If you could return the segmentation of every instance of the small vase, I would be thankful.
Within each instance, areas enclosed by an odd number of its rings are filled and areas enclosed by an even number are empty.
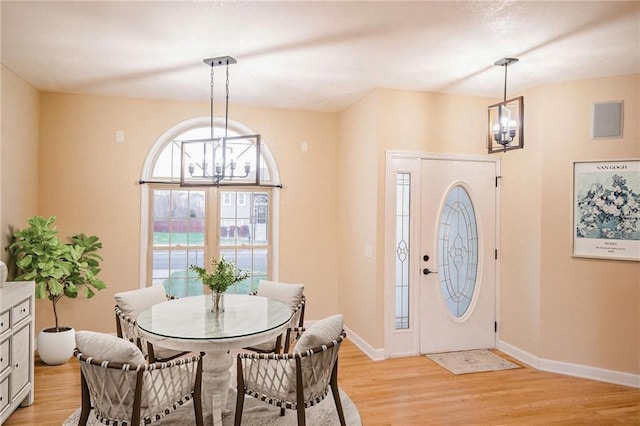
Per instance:
[[[212,293],[212,300],[211,311],[215,313],[223,312],[225,311],[224,300],[224,292],[220,292],[214,291]]]

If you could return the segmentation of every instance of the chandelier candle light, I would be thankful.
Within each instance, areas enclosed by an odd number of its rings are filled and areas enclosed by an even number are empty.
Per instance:
[[[494,63],[494,65],[504,67],[504,90],[503,101],[488,107],[488,138],[487,145],[489,154],[500,152],[506,152],[507,150],[520,149],[524,147],[523,127],[524,107],[523,96],[507,100],[507,69],[509,65],[518,62],[518,58],[502,58]]]

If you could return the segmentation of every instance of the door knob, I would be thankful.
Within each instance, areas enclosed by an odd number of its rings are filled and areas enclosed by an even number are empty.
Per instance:
[[[435,271],[431,271],[430,269],[426,268],[422,270],[424,275],[432,274],[436,274],[439,272]]]

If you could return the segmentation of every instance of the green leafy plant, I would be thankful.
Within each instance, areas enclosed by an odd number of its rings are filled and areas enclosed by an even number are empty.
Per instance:
[[[190,265],[190,269],[196,273],[203,284],[215,292],[223,293],[232,285],[249,277],[251,273],[240,270],[233,262],[228,261],[223,256],[219,260],[211,258],[212,272],[207,271],[205,268],[194,265]]]
[[[71,236],[69,243],[64,243],[58,238],[56,229],[53,225],[56,219],[55,215],[48,218],[36,216],[28,220],[29,227],[14,232],[14,241],[9,245],[9,250],[15,261],[19,274],[15,279],[19,281],[34,281],[36,285],[35,296],[41,299],[47,298],[52,302],[56,331],[60,331],[57,310],[57,302],[64,296],[71,298],[77,298],[80,286],[88,299],[95,295],[94,290],[102,290],[107,286],[97,276],[100,271],[100,262],[104,259],[96,252],[103,247],[97,236],[88,236],[82,233]]]

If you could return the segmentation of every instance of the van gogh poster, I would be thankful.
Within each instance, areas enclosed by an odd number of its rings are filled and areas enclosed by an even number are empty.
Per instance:
[[[608,162],[574,162],[574,233],[573,238],[574,256],[640,261],[640,161],[610,161]]]

